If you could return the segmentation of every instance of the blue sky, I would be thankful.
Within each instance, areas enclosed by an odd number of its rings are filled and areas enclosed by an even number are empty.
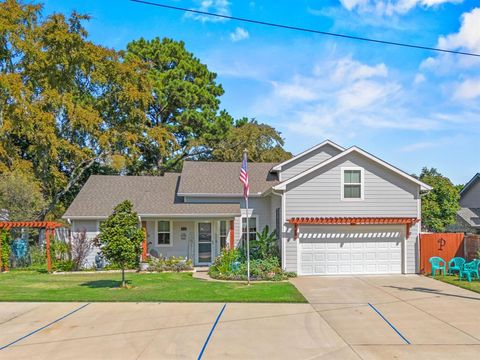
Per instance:
[[[328,37],[199,16],[134,3],[127,0],[46,0],[44,13],[59,12],[68,13],[74,9],[93,16],[87,26],[92,41],[121,50],[131,40],[139,38],[167,37],[184,41],[187,48],[218,74],[218,80],[226,90],[221,105],[235,117],[254,117],[277,128],[286,140],[286,149],[295,154],[328,138],[344,146],[357,145],[410,173],[418,173],[423,166],[436,167],[456,183],[466,183],[480,168],[480,59],[415,50]],[[232,0],[157,0],[167,4],[327,31],[480,53],[480,2],[472,0],[332,0],[263,1]]]

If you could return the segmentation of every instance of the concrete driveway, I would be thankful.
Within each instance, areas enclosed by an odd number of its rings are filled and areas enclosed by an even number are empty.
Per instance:
[[[480,351],[480,294],[475,293],[422,276],[406,276],[297,277],[293,282],[320,315],[361,359],[466,359],[477,358]]]
[[[293,281],[309,300],[310,304],[166,303],[0,303],[0,359],[199,359],[422,359],[426,358],[445,359],[475,359],[480,351],[480,295],[423,277],[413,276],[374,276],[368,277],[301,277]]]

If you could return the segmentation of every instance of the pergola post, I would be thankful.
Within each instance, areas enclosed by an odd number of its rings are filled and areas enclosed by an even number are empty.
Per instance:
[[[46,228],[46,248],[47,266],[47,271],[50,272],[51,272],[51,263],[50,244],[50,229]]]
[[[230,249],[234,249],[234,235],[235,237],[234,230],[234,220],[230,220],[230,224],[229,228],[230,232],[230,243],[229,245]]]

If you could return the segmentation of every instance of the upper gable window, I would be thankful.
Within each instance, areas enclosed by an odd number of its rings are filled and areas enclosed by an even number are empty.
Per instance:
[[[364,188],[364,173],[362,168],[342,168],[342,200],[363,200]]]

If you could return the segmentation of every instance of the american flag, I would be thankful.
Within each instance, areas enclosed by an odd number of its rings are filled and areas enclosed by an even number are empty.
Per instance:
[[[245,151],[244,154],[239,178],[242,183],[243,183],[244,187],[244,198],[247,199],[249,195],[249,181],[247,167],[247,154]]]

